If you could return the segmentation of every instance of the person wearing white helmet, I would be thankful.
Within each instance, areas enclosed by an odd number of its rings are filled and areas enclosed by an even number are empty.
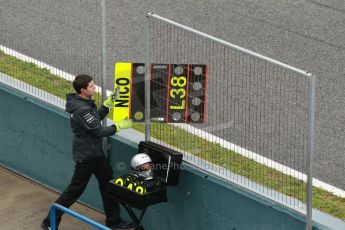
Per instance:
[[[132,174],[137,177],[144,180],[149,180],[153,179],[153,171],[151,168],[152,158],[151,160],[150,156],[145,153],[138,153],[140,154],[136,154],[131,160],[131,164]]]

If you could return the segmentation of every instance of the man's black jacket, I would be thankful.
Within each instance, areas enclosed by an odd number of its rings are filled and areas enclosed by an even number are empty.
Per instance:
[[[67,94],[66,111],[70,113],[70,125],[74,134],[73,141],[73,145],[72,149],[74,161],[81,161],[89,159],[93,157],[99,156],[104,153],[102,153],[102,137],[110,136],[115,134],[116,128],[114,125],[106,127],[102,127],[101,120],[109,113],[109,109],[103,106],[98,110],[96,105],[93,100],[89,99],[85,99],[81,97],[77,94]]]

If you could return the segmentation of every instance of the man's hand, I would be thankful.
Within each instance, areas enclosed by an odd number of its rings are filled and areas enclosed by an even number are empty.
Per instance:
[[[115,100],[117,100],[118,99],[120,95],[120,91],[119,86],[114,90],[114,92],[109,95],[103,103],[104,106],[110,109],[112,109],[114,105]]]
[[[133,123],[132,120],[128,119],[128,117],[126,117],[126,118],[120,121],[116,122],[114,122],[115,125],[117,129],[117,133],[118,132],[122,129],[124,129],[131,128]]]

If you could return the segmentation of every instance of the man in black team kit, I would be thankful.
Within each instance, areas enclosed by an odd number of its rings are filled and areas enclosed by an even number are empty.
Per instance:
[[[76,92],[72,94],[67,94],[66,111],[70,113],[70,125],[74,134],[73,139],[73,145],[72,149],[75,166],[74,173],[71,181],[67,188],[55,202],[65,207],[70,207],[73,203],[77,201],[85,189],[93,173],[98,182],[102,198],[106,219],[106,226],[112,229],[127,229],[133,227],[133,224],[122,220],[120,216],[120,210],[118,202],[114,198],[109,191],[109,182],[113,177],[113,171],[107,159],[102,150],[102,137],[108,137],[123,129],[132,127],[132,122],[127,119],[117,122],[113,126],[102,127],[101,121],[108,113],[113,106],[114,101],[119,97],[119,93],[116,89],[113,94],[106,99],[100,109],[98,109],[91,97],[95,92],[96,87],[91,76],[82,74],[77,76],[73,82],[73,86]],[[50,218],[49,213],[42,223],[40,228],[50,230]],[[56,211],[56,222],[57,226],[61,222],[62,212]]]

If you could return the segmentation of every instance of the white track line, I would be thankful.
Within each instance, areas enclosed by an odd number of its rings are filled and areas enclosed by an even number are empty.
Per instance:
[[[231,150],[245,157],[253,160],[259,163],[274,169],[285,174],[306,182],[307,180],[307,175],[302,173],[298,171],[271,160],[254,152],[248,150],[229,142],[217,136],[211,134],[207,132],[191,126],[186,124],[173,124],[173,125],[182,129],[194,135],[207,140],[213,143],[218,144],[223,147],[227,149]],[[345,198],[345,191],[336,187],[321,181],[317,179],[313,178],[313,186],[323,189],[332,193],[335,195]]]
[[[229,149],[243,156],[253,160],[259,163],[274,169],[285,174],[306,182],[307,180],[307,175],[262,156],[254,152],[250,151],[209,133],[186,124],[172,124],[175,126],[185,130],[190,133],[206,140],[213,143],[216,143],[227,149]],[[0,49],[6,54],[16,57],[17,59],[35,64],[39,67],[48,69],[53,74],[63,78],[70,81],[73,81],[75,76],[74,76],[47,64],[20,53],[4,46],[0,45]],[[345,198],[345,191],[341,189],[321,181],[317,179],[313,178],[313,186],[320,188],[340,197]],[[97,86],[96,89],[97,92],[101,92],[101,87]],[[107,90],[107,96],[112,92]]]

